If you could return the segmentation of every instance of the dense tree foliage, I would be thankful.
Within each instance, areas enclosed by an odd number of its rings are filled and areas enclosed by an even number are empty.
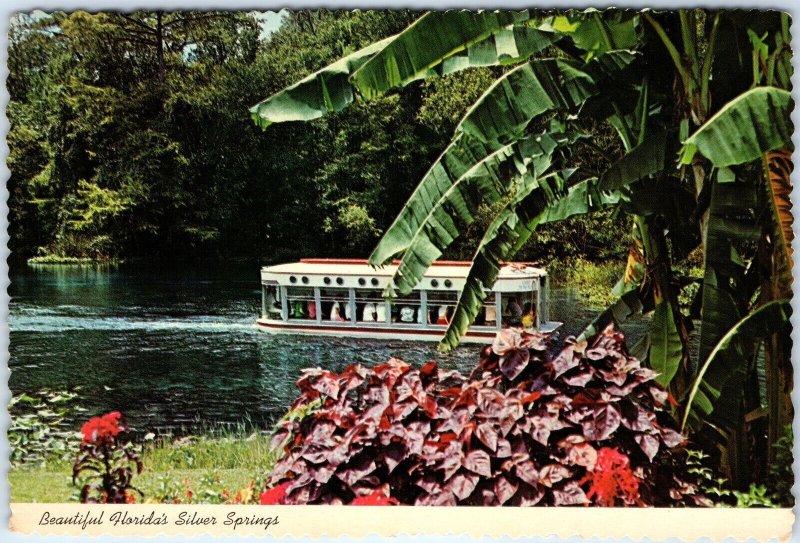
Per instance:
[[[306,125],[282,125],[263,134],[248,121],[248,106],[344,55],[405,28],[418,14],[400,11],[372,12],[303,11],[286,14],[279,30],[261,37],[258,14],[226,12],[55,13],[17,16],[11,26],[9,59],[10,243],[13,254],[25,258],[39,254],[98,257],[236,257],[271,261],[307,256],[366,256],[400,209],[429,164],[445,146],[458,119],[498,74],[487,68],[440,78]],[[467,236],[462,246],[453,248],[452,257],[469,257],[477,241]],[[544,246],[529,258],[561,255],[563,251]],[[604,245],[589,233],[588,247]]]

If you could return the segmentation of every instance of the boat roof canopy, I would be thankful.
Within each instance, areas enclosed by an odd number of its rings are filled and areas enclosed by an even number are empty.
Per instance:
[[[262,267],[261,273],[262,281],[276,283],[289,286],[350,286],[362,288],[384,288],[397,270],[399,262],[395,261],[379,268],[374,268],[368,264],[366,260],[350,259],[303,259],[297,262]],[[429,268],[417,288],[430,288],[444,290],[459,290],[463,287],[471,266],[471,262],[461,261],[437,261]],[[538,283],[537,279],[547,276],[547,272],[528,263],[507,263],[501,267],[494,290],[525,290],[531,288],[532,283]]]

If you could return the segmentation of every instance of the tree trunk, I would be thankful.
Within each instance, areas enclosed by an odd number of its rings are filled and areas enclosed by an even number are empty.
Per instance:
[[[157,10],[156,15],[156,27],[155,34],[159,83],[164,86],[166,79],[166,70],[164,54],[163,18],[163,12]]]

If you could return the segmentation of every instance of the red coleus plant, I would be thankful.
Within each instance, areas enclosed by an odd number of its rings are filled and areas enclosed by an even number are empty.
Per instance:
[[[73,484],[81,486],[80,499],[82,503],[135,503],[134,492],[139,492],[132,485],[133,474],[141,472],[142,464],[129,442],[121,440],[129,430],[122,414],[115,411],[89,420],[81,428],[83,439],[73,469]]]
[[[319,369],[305,370],[298,383],[301,393],[293,408],[322,404],[303,420],[283,422],[274,441],[286,452],[271,474],[269,500],[280,494],[280,503],[297,504],[315,503],[346,504],[384,497],[405,505],[564,505],[607,504],[668,505],[693,503],[696,495],[686,491],[679,454],[685,438],[672,428],[673,420],[663,409],[668,393],[652,380],[657,374],[627,354],[622,334],[610,328],[587,343],[570,340],[557,356],[550,357],[545,336],[504,330],[492,346],[484,347],[481,360],[468,379],[454,371],[444,371],[432,362],[417,370],[397,358],[370,369],[354,364],[339,374]]]

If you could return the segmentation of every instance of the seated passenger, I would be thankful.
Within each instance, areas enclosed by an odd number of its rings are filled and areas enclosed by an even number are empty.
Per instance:
[[[297,300],[293,302],[292,307],[291,318],[305,318],[305,313],[304,304],[301,300]]]
[[[386,305],[383,303],[377,303],[376,306],[376,322],[386,322]]]
[[[376,318],[376,308],[374,303],[368,303],[364,305],[362,316],[362,321],[367,322],[375,322]]]
[[[449,324],[448,313],[448,305],[443,305],[438,308],[437,322],[436,323],[440,325],[445,325]]]
[[[271,318],[275,318],[274,315],[280,315],[281,311],[281,305],[279,301],[274,294],[270,292],[267,297],[267,303],[268,313],[274,316]]]
[[[535,322],[535,314],[532,303],[526,303],[523,310],[523,314],[521,320],[522,327],[526,329],[533,327]]]
[[[509,301],[506,308],[507,320],[507,324],[513,327],[517,327],[521,325],[521,320],[523,312],[518,300],[516,297],[512,297]]]
[[[331,321],[344,321],[345,319],[341,316],[340,309],[340,302],[334,302],[331,309],[330,318]]]
[[[345,312],[345,316],[344,320],[350,321],[352,317],[351,308],[351,306],[349,302],[348,302],[344,304]]]
[[[309,319],[313,319],[316,320],[317,316],[316,302],[313,300],[307,302],[306,307],[306,312]]]
[[[415,312],[414,308],[410,306],[403,306],[400,311],[400,321],[406,323],[414,323]]]

